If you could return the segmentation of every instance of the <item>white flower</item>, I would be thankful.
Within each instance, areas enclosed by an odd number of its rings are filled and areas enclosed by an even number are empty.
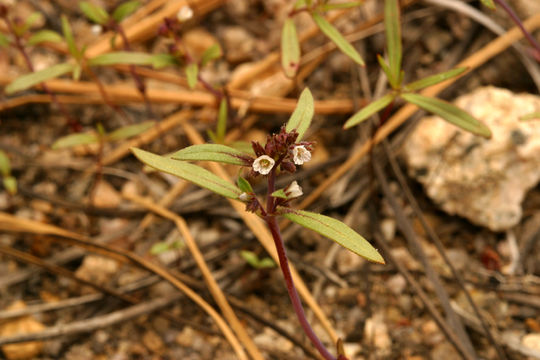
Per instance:
[[[192,18],[193,16],[193,11],[188,5],[184,6],[179,10],[177,14],[177,18],[180,22],[184,22]]]
[[[103,29],[102,25],[96,24],[92,26],[91,29],[92,34],[96,35],[100,35],[102,33]]]
[[[285,190],[285,194],[286,194],[288,198],[295,198],[299,197],[303,195],[302,188],[298,185],[297,181],[293,181]]]
[[[238,196],[239,200],[240,200],[245,202],[249,200],[250,196],[245,192],[243,192]]]
[[[254,160],[253,165],[253,170],[260,173],[260,174],[265,175],[269,173],[272,169],[276,161],[267,155],[263,155]]]
[[[304,145],[299,145],[294,147],[292,151],[293,155],[293,160],[296,165],[301,165],[311,160],[311,155],[310,151],[306,149]]]

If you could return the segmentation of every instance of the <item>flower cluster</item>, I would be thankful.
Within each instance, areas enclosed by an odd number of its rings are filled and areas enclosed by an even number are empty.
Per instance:
[[[252,176],[263,175],[268,175],[277,165],[282,171],[287,171],[292,173],[296,171],[296,165],[301,165],[311,160],[312,142],[295,142],[299,134],[295,131],[287,132],[283,126],[279,133],[268,136],[266,145],[263,147],[259,142],[252,142],[253,149],[257,157],[252,164]]]

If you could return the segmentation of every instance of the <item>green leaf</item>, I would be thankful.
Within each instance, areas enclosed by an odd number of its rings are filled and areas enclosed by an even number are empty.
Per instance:
[[[99,6],[86,1],[79,2],[79,6],[84,15],[89,19],[94,22],[101,25],[105,25],[109,19],[109,15],[106,10]]]
[[[11,171],[11,167],[9,158],[5,152],[1,150],[0,151],[0,174],[4,177],[6,177],[10,175]]]
[[[9,38],[5,35],[2,33],[0,33],[0,47],[7,47],[9,46],[11,42]]]
[[[366,240],[352,229],[342,222],[330,217],[323,215],[302,210],[297,210],[287,209],[281,214],[286,218],[293,222],[312,230],[336,242],[346,248],[370,261],[384,264],[385,261],[375,248]]]
[[[174,153],[171,157],[173,159],[187,161],[213,161],[223,163],[245,166],[248,164],[251,157],[243,152],[228,146],[219,144],[200,144],[198,145],[193,145],[182,149]]]
[[[497,9],[496,8],[494,3],[493,0],[481,0],[482,3],[487,7],[493,10]]]
[[[151,56],[151,62],[152,66],[156,69],[160,69],[167,66],[172,65],[177,65],[178,63],[177,59],[172,55],[166,54],[156,54]]]
[[[235,149],[243,152],[247,154],[255,156],[251,143],[250,143],[246,141],[240,140],[229,144],[229,146],[230,146]]]
[[[150,250],[150,254],[154,255],[158,255],[163,253],[171,249],[171,246],[166,242],[158,242],[153,245]]]
[[[39,12],[34,12],[29,16],[27,17],[23,27],[20,30],[19,36],[23,34],[35,24],[42,16]]]
[[[294,9],[299,9],[306,6],[311,5],[311,1],[301,0],[297,0],[294,5]]]
[[[221,48],[218,43],[214,43],[214,44],[207,48],[204,52],[201,57],[201,67],[203,67],[210,62],[218,58],[222,55],[222,51]]]
[[[178,177],[219,194],[228,198],[237,199],[242,192],[239,188],[205,169],[190,163],[171,159],[150,153],[133,147],[131,150],[138,159],[144,163],[158,170]]]
[[[438,99],[432,98],[417,94],[410,93],[401,94],[401,97],[408,102],[412,103],[425,110],[433,113],[441,117],[447,121],[461,128],[474,134],[489,138],[491,137],[491,132],[488,127],[464,111],[449,103]]]
[[[339,33],[337,29],[332,26],[324,17],[317,13],[312,14],[313,19],[317,25],[321,30],[342,52],[348,56],[358,64],[364,67],[364,62],[360,55],[352,45]]]
[[[143,122],[139,124],[131,125],[122,127],[110,133],[106,136],[107,140],[112,141],[116,141],[126,139],[140,134],[151,128],[155,125],[155,121],[146,121],[148,122]]]
[[[540,112],[534,112],[520,117],[519,120],[522,121],[539,120],[540,120]]]
[[[295,25],[293,19],[287,18],[284,23],[281,36],[281,62],[283,70],[286,76],[290,78],[294,77],[299,67],[300,57],[300,47]]]
[[[392,76],[389,66],[381,55],[377,54],[377,59],[379,64],[386,76],[389,82],[393,89],[398,89],[399,87],[399,82],[395,81],[393,77]]]
[[[155,55],[139,52],[119,51],[100,55],[88,60],[88,64],[92,66],[105,66],[122,64],[131,65],[153,65],[156,61]]]
[[[114,11],[112,15],[113,19],[117,22],[119,22],[130,15],[137,10],[140,6],[140,2],[138,1],[127,1],[118,6]]]
[[[363,121],[367,119],[374,114],[389,105],[395,98],[395,94],[390,93],[372,102],[363,108],[346,121],[343,128],[347,129],[358,124]]]
[[[275,263],[271,258],[267,257],[260,259],[258,257],[254,252],[242,250],[240,254],[245,261],[251,266],[257,269],[270,268],[276,267]]]
[[[79,80],[81,76],[82,70],[82,66],[79,64],[78,64],[74,66],[73,71],[72,77],[74,81],[79,81]]]
[[[419,90],[446,80],[458,76],[468,69],[465,67],[460,67],[462,68],[457,68],[444,72],[430,76],[408,84],[405,87],[406,90],[413,91]]]
[[[86,145],[91,144],[98,143],[99,139],[95,134],[91,133],[74,133],[76,134],[71,134],[60,138],[53,143],[51,147],[53,150],[72,147],[80,145]]]
[[[187,79],[188,85],[191,89],[194,89],[197,83],[198,69],[198,65],[195,63],[190,63],[185,67],[185,71]]]
[[[216,130],[216,135],[219,142],[223,142],[225,136],[227,124],[228,112],[227,104],[227,100],[225,97],[221,99],[219,108],[218,113],[217,125]]]
[[[384,19],[387,47],[389,62],[390,75],[389,79],[392,79],[396,86],[399,86],[400,82],[399,80],[401,71],[402,50],[401,37],[400,11],[399,6],[399,0],[385,0]]]
[[[314,100],[309,88],[306,87],[302,92],[299,99],[296,107],[287,123],[286,128],[287,133],[293,130],[297,130],[298,134],[297,142],[301,140],[305,132],[310,125],[314,114]]]
[[[67,44],[69,52],[75,59],[79,59],[81,54],[80,53],[76,45],[71,27],[67,18],[64,14],[61,17],[61,21],[63,34]]]
[[[286,194],[283,189],[280,189],[275,191],[270,195],[273,197],[281,198],[285,199],[289,199],[288,198]]]
[[[320,6],[321,11],[325,11],[324,12],[332,10],[341,9],[346,9],[350,8],[357,7],[363,4],[363,1],[356,1],[352,2],[334,3],[327,3]]]
[[[60,34],[54,31],[50,30],[41,30],[37,32],[36,32],[31,36],[30,37],[27,42],[30,45],[36,45],[45,42],[60,42],[64,41]]]
[[[4,89],[7,95],[20,91],[25,90],[31,87],[50,79],[55,78],[70,72],[74,70],[74,65],[69,63],[62,63],[54,65],[49,68],[41,70],[37,72],[31,73],[21,76],[17,78]]]
[[[3,178],[3,184],[5,188],[9,194],[14,195],[17,193],[17,180],[12,176],[8,176]]]
[[[240,189],[241,190],[246,193],[253,193],[253,190],[251,184],[244,178],[240,176],[237,180],[237,184]]]

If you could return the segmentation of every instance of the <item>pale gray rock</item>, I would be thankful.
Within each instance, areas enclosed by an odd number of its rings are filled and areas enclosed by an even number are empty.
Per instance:
[[[536,185],[540,179],[540,120],[535,120],[524,122],[518,119],[523,116],[540,110],[540,97],[528,94],[514,94],[507,90],[491,87],[484,87],[458,98],[454,104],[467,111],[490,128],[493,135],[491,139],[484,139],[461,130],[438,117],[425,117],[408,140],[404,148],[404,155],[410,174],[423,184],[429,197],[448,213],[462,216],[474,223],[496,231],[506,230],[519,223],[522,215],[521,204],[527,191]]]

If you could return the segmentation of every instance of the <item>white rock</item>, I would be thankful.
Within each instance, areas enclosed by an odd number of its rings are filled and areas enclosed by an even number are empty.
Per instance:
[[[509,91],[492,87],[484,87],[457,99],[455,104],[486,124],[493,133],[492,139],[484,139],[461,130],[437,117],[426,117],[409,138],[404,149],[404,155],[410,171],[425,187],[428,195],[447,212],[465,217],[475,224],[485,226],[494,231],[506,230],[519,222],[522,215],[521,203],[527,191],[536,185],[540,179],[540,121],[519,122],[519,117],[535,112],[540,111],[540,97],[528,94],[514,94]]]

